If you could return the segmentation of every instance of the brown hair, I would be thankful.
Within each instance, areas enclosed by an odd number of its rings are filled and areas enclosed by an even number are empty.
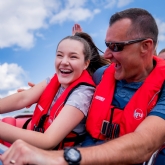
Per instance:
[[[94,72],[99,68],[105,65],[109,64],[109,60],[107,60],[102,56],[100,55],[98,50],[99,50],[94,43],[92,39],[87,33],[81,32],[79,33],[77,33],[73,36],[68,36],[62,39],[58,44],[59,45],[63,40],[68,39],[75,40],[81,42],[84,46],[84,48],[83,53],[85,57],[85,61],[90,60],[90,63],[87,69],[88,73],[89,72],[92,76]],[[58,46],[57,47],[58,49]]]
[[[90,35],[84,32],[78,32],[80,33],[75,33],[75,36],[77,36],[81,38],[82,38],[87,41],[90,47],[91,51],[91,56],[90,63],[87,69],[91,75],[99,68],[103,66],[108,65],[110,63],[109,60],[105,59],[102,55],[99,54],[99,51],[103,53],[105,53],[100,50],[100,49],[97,48],[95,44]]]

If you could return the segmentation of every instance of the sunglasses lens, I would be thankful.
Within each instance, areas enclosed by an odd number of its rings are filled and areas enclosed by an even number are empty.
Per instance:
[[[107,42],[105,43],[107,47],[109,47],[110,50],[114,52],[118,52],[123,50],[125,45],[122,43],[109,43]]]
[[[111,43],[106,42],[105,41],[105,44],[108,48],[110,44]]]
[[[125,45],[126,44],[121,43],[119,44],[115,44],[115,48],[114,51],[118,52],[123,50]]]
[[[146,38],[140,38],[142,39],[128,40],[130,41],[118,42],[115,43],[111,42],[105,42],[106,46],[112,51],[115,52],[119,52],[123,50],[124,48],[124,46],[136,43],[146,40]]]
[[[118,46],[118,44],[113,43],[108,47],[114,52],[118,52],[119,51]]]

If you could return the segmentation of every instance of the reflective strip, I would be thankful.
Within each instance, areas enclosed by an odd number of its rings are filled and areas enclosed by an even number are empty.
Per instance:
[[[45,110],[39,105],[38,106],[38,107],[40,110],[41,111]]]

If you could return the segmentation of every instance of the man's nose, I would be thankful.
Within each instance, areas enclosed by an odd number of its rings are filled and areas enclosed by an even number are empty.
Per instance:
[[[109,59],[110,60],[113,56],[113,55],[110,49],[108,48],[107,48],[104,54],[104,58]]]

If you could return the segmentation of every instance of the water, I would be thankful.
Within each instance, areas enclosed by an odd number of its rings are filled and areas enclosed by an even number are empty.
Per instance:
[[[3,117],[15,116],[19,114],[24,112],[26,110],[24,109],[20,110],[18,110],[16,111],[3,114],[0,114],[0,119],[5,118]]]
[[[35,105],[33,105],[29,108],[24,108],[20,110],[15,111],[3,114],[0,114],[0,119],[4,118],[5,117],[14,117],[20,114],[24,113],[29,114],[27,113],[32,113],[34,111],[35,107]]]
[[[0,144],[0,154],[2,154],[9,148],[7,147],[2,144]],[[3,165],[1,161],[0,159],[0,165]]]
[[[0,119],[4,118],[5,117],[15,117],[15,116],[23,114],[24,115],[28,114],[32,114],[34,109],[35,109],[35,105],[32,105],[31,107],[27,109],[28,108],[23,108],[23,109],[12,112],[7,113],[3,114],[0,114]],[[3,153],[7,148],[4,147],[6,146],[3,146],[0,142],[0,154],[4,154]],[[0,165],[3,165],[1,161],[0,160]]]

